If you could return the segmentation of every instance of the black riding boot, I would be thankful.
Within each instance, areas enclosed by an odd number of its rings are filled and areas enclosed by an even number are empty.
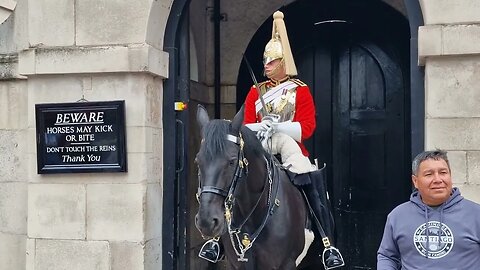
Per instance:
[[[302,187],[305,194],[307,200],[315,217],[312,217],[312,221],[317,228],[316,220],[319,222],[323,230],[332,243],[333,244],[334,223],[332,214],[328,206],[328,202],[326,199],[323,201],[314,185],[310,184]],[[316,229],[319,230],[319,228]]]
[[[314,185],[310,184],[302,187],[304,193],[311,212],[312,220],[317,230],[318,234],[315,234],[321,236],[324,247],[324,250],[322,256],[323,262],[325,269],[333,269],[344,265],[344,260],[339,250],[333,246],[333,237],[334,223],[332,214],[328,206],[328,202],[325,189],[325,194],[320,195]]]
[[[215,239],[211,239],[207,241],[203,244],[203,245],[199,252],[198,256],[201,258],[213,263],[217,263],[218,261],[223,259],[224,255],[223,252],[223,248],[222,243]]]

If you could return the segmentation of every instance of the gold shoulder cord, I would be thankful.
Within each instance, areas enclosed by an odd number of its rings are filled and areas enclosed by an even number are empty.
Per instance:
[[[299,86],[307,86],[304,82],[298,79],[292,79],[290,80],[294,82]]]
[[[257,86],[259,86],[261,95],[264,95],[267,91],[268,90],[266,84],[268,83],[266,82],[262,82]]]

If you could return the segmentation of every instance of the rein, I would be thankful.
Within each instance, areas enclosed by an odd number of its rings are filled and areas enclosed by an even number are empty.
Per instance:
[[[248,262],[248,259],[244,257],[246,253],[251,247],[266,225],[269,219],[274,213],[279,206],[280,202],[276,197],[278,192],[279,184],[277,180],[276,186],[274,174],[275,168],[272,162],[269,162],[264,155],[264,158],[266,162],[267,174],[263,188],[257,201],[244,220],[236,228],[232,226],[234,198],[233,194],[239,181],[244,175],[248,175],[248,160],[245,158],[243,149],[244,147],[244,141],[240,133],[239,137],[229,134],[228,134],[225,139],[239,145],[238,161],[232,181],[228,192],[221,188],[213,186],[205,186],[201,187],[199,182],[197,194],[197,201],[202,193],[212,193],[224,197],[225,218],[227,222],[227,226],[230,240],[235,252],[238,257],[237,260],[243,262]],[[250,235],[246,232],[242,232],[242,228],[250,218],[259,205],[259,203],[263,197],[267,189],[268,191],[267,198],[267,212],[258,228]],[[266,184],[268,181],[268,189]],[[275,198],[273,202],[271,198]]]
[[[273,184],[273,171],[270,170],[270,165],[267,160],[268,182],[267,212],[262,221],[259,227],[250,235],[246,232],[242,233],[241,229],[246,222],[256,209],[260,200],[262,199],[265,189],[266,191],[265,185],[255,205],[246,218],[238,228],[232,228],[232,213],[230,214],[230,218],[227,218],[228,230],[231,242],[239,261],[248,262],[248,259],[244,257],[246,253],[253,245],[253,244],[262,231],[266,225],[268,221],[270,216],[273,215],[277,207],[279,207],[280,202],[276,196],[278,192],[279,185],[278,182],[274,190],[272,193]],[[225,203],[226,214],[226,218],[229,214],[230,210],[228,209],[227,200]],[[272,197],[276,197],[274,203],[272,203]]]

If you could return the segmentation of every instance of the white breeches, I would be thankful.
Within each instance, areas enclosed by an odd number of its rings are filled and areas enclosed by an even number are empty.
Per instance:
[[[269,141],[267,145],[263,144],[263,146],[267,151],[271,151],[272,154],[280,154],[282,159],[283,166],[290,171],[298,174],[310,172],[316,170],[316,166],[311,163],[308,157],[303,155],[301,149],[295,140],[289,136],[285,134],[281,133],[274,133],[271,137],[271,149],[269,149],[270,145]]]

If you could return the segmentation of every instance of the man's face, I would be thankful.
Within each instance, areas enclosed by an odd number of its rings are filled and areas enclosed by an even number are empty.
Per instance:
[[[284,61],[281,60],[283,59],[276,59],[266,64],[264,64],[265,75],[270,79],[279,80],[284,79],[286,76]]]
[[[441,159],[437,160],[431,159],[427,159],[420,163],[417,175],[412,175],[412,180],[414,185],[418,190],[424,203],[430,206],[437,206],[445,202],[450,197],[452,190],[452,186],[451,173],[445,160]]]

